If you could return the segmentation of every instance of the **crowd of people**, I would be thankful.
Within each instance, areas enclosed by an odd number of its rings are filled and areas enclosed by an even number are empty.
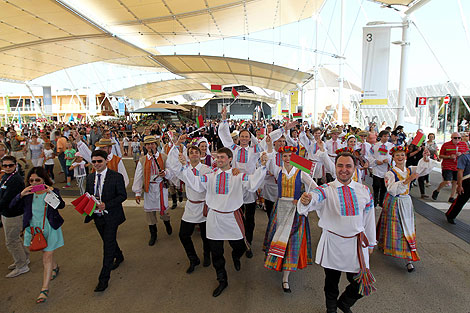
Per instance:
[[[229,121],[225,107],[219,120],[207,120],[201,129],[194,123],[171,124],[153,123],[140,130],[125,122],[72,123],[66,124],[24,125],[21,131],[11,126],[0,132],[1,185],[0,194],[0,207],[7,248],[14,260],[6,277],[13,278],[29,271],[29,248],[39,232],[47,240],[47,247],[42,250],[44,270],[43,283],[36,303],[46,302],[49,296],[49,283],[58,276],[60,268],[52,253],[64,244],[61,227],[64,221],[59,212],[65,205],[58,189],[52,186],[60,179],[54,175],[54,158],[58,159],[65,189],[70,188],[75,179],[81,195],[87,193],[99,201],[94,213],[85,218],[85,222],[93,221],[103,242],[103,262],[95,292],[102,292],[107,289],[111,274],[124,260],[124,252],[120,248],[116,238],[119,226],[126,220],[122,204],[127,199],[128,173],[122,157],[131,157],[135,162],[135,174],[131,188],[137,203],[143,202],[144,215],[149,231],[149,246],[156,245],[158,217],[163,221],[167,235],[172,235],[171,212],[182,200],[185,189],[186,200],[179,228],[179,237],[189,261],[188,274],[194,272],[201,263],[191,238],[195,228],[199,227],[203,245],[203,267],[214,266],[218,285],[212,295],[217,298],[228,286],[228,276],[225,268],[224,241],[228,241],[232,249],[232,259],[235,270],[241,271],[241,256],[252,258],[256,208],[260,207],[267,212],[268,224],[263,241],[264,267],[282,273],[282,290],[290,294],[289,274],[314,263],[308,214],[313,211],[317,213],[322,234],[316,250],[315,262],[323,267],[325,272],[325,296],[327,312],[351,312],[351,308],[358,299],[373,292],[375,279],[370,270],[369,258],[376,247],[385,254],[405,260],[405,267],[408,272],[415,271],[414,262],[419,260],[416,237],[414,212],[409,190],[417,184],[422,198],[427,200],[426,187],[430,187],[429,176],[434,167],[442,167],[442,181],[432,193],[432,199],[436,201],[442,188],[451,185],[450,208],[445,217],[451,225],[470,196],[470,161],[468,133],[453,133],[450,140],[439,148],[432,133],[418,143],[413,140],[416,134],[406,135],[402,126],[393,129],[383,124],[379,130],[373,122],[364,129],[349,126],[315,125],[290,120],[276,121]],[[338,287],[342,271],[346,273],[349,284],[341,296]],[[375,222],[376,208],[380,213],[379,222]],[[365,183],[372,182],[372,193]]]

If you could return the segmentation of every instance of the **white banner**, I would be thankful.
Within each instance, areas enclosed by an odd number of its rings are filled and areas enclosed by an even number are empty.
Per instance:
[[[52,109],[52,102],[51,87],[49,86],[45,87],[43,87],[43,103],[44,113],[47,115],[52,114],[53,110]]]
[[[362,53],[363,57],[362,70],[362,105],[388,105],[388,87],[389,67],[390,45],[390,27],[363,27],[363,49]]]
[[[96,93],[90,90],[87,96],[88,108],[88,113],[91,115],[96,115],[97,113],[97,109],[96,104],[97,106],[96,99]]]

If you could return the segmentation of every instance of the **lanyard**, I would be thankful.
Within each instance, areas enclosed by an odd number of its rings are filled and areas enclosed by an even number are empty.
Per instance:
[[[3,183],[1,186],[2,189],[8,181],[12,176],[16,174],[17,171],[15,170],[12,174],[11,173],[9,177],[8,175],[8,177]]]

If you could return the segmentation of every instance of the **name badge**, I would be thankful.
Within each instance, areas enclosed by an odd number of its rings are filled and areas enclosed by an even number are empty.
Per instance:
[[[50,206],[56,210],[60,203],[60,201],[56,195],[52,192],[48,192],[46,196],[45,197],[45,202]]]

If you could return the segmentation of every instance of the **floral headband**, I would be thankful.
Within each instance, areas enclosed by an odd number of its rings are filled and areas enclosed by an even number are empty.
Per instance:
[[[278,151],[279,153],[290,152],[294,153],[297,152],[297,148],[292,146],[285,146],[278,149]]]
[[[407,149],[401,146],[396,146],[392,148],[391,148],[389,152],[389,154],[393,156],[394,153],[399,152],[405,152],[406,154],[407,150]]]
[[[337,155],[341,153],[352,153],[354,152],[353,149],[352,149],[349,147],[343,147],[345,148],[337,149],[335,152]]]

